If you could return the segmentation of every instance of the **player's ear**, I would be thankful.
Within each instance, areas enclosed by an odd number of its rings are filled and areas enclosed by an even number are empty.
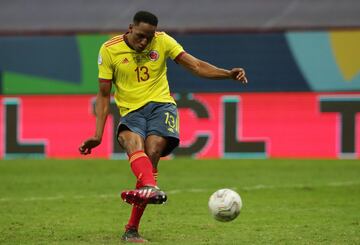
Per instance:
[[[133,24],[129,24],[129,32],[131,33],[133,28]]]

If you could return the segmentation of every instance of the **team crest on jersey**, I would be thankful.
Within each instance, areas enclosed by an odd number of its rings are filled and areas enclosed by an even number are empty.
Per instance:
[[[159,53],[155,50],[153,50],[149,52],[149,56],[150,60],[154,61],[158,60],[159,56]]]

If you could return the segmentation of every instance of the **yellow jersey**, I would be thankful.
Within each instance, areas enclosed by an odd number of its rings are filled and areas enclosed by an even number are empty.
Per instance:
[[[143,52],[137,52],[128,46],[124,39],[124,35],[115,36],[103,44],[100,49],[98,60],[99,78],[104,79],[112,80],[115,87],[114,99],[119,109],[121,117],[131,112],[139,108],[150,102],[167,102],[176,104],[170,93],[166,72],[167,72],[166,60],[169,56],[173,60],[184,51],[181,45],[177,43],[174,39],[164,32],[156,32],[154,37]]]

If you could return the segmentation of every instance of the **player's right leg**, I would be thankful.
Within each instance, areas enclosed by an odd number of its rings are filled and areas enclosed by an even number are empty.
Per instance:
[[[158,188],[150,186],[146,186],[139,189],[130,190],[126,190],[121,193],[121,196],[124,201],[132,205],[143,206],[149,204],[162,204],[166,202],[167,198],[167,197],[166,193],[162,191]]]
[[[142,243],[148,241],[143,238],[138,233],[140,221],[145,210],[146,204],[153,201],[141,195],[142,191],[141,190],[145,185],[155,187],[156,185],[156,179],[153,173],[153,167],[151,161],[145,153],[144,150],[144,139],[146,124],[145,118],[141,118],[141,113],[135,112],[128,116],[126,116],[121,119],[117,132],[117,136],[119,143],[127,152],[132,170],[137,179],[137,183],[135,189],[122,192],[122,199],[133,205],[129,221],[125,227],[125,231],[121,238],[124,242]],[[154,195],[157,196],[164,196],[161,192],[160,195]]]
[[[150,103],[142,110],[142,115],[145,115],[147,126],[146,137],[144,146],[146,154],[151,160],[153,167],[157,176],[157,164],[161,156],[167,156],[179,143],[178,125],[177,110],[175,105],[166,103]],[[167,199],[166,194],[155,186],[145,185],[142,188],[123,192],[121,197],[128,203],[137,205],[142,203],[143,205],[150,204],[163,204]]]
[[[122,142],[128,152],[130,165],[133,172],[137,179],[140,184],[138,189],[130,190],[123,191],[121,195],[122,199],[128,203],[133,205],[142,206],[148,204],[163,204],[166,200],[166,195],[156,186],[156,182],[152,170],[153,166],[149,158],[145,153],[144,150],[140,150],[136,147],[128,147],[129,142],[136,142],[138,135],[130,131],[122,131],[119,135],[119,141]]]

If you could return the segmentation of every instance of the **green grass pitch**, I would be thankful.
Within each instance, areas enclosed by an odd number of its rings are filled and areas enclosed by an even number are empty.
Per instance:
[[[196,160],[179,158],[175,160],[161,161],[159,166],[159,186],[168,193],[168,201],[165,205],[149,206],[142,220],[140,233],[153,244],[360,244],[360,160]],[[0,162],[0,244],[121,244],[120,238],[129,215],[130,206],[122,202],[119,196],[121,190],[133,187],[135,180],[126,161],[119,160],[8,160]],[[226,223],[215,221],[208,212],[207,204],[209,196],[216,190],[225,187],[234,189],[241,195],[244,205],[240,215],[236,220]]]

